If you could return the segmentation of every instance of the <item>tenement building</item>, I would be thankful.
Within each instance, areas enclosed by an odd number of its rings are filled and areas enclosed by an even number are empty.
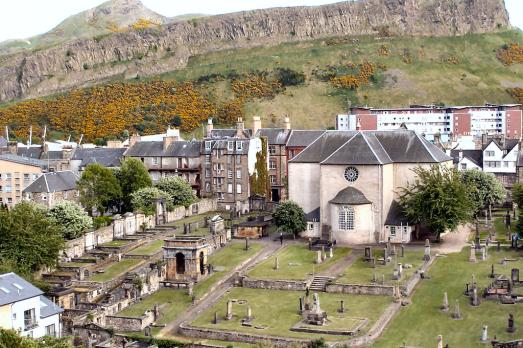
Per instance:
[[[395,131],[327,131],[289,162],[289,198],[299,204],[304,210],[309,220],[308,228],[303,235],[349,243],[373,243],[390,240],[394,242],[409,242],[414,228],[404,215],[398,203],[398,195],[401,188],[414,181],[415,175],[412,169],[418,166],[427,167],[434,165],[452,166],[452,159],[431,143],[414,131],[397,130]]]
[[[22,200],[23,196],[23,190],[33,182],[48,169],[47,166],[47,162],[37,159],[20,156],[8,153],[0,155],[0,204],[6,204],[10,206],[14,205]]]

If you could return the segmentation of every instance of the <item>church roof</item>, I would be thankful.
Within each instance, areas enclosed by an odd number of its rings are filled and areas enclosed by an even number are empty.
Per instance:
[[[289,162],[302,163],[341,164],[357,164],[361,165],[370,164],[405,163],[438,163],[451,160],[451,158],[433,144],[412,130],[392,130],[390,131],[327,131],[298,155]]]
[[[338,192],[338,194],[329,202],[336,204],[345,204],[356,205],[369,204],[371,203],[365,196],[362,192],[357,189],[353,187],[349,186],[342,190]]]
[[[403,209],[400,205],[396,200],[393,200],[388,212],[384,225],[398,226],[403,225],[407,225],[409,222],[409,220],[405,214]]]

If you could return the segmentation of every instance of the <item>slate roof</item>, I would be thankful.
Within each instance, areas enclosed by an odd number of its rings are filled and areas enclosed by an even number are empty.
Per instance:
[[[287,142],[286,147],[305,147],[309,145],[326,132],[323,130],[292,130]]]
[[[389,131],[327,131],[309,146],[289,162],[308,163],[337,164],[357,164],[361,165],[368,164],[407,163],[438,163],[451,160],[444,152],[415,132],[410,130],[393,130]]]
[[[105,167],[112,168],[120,166],[120,162],[126,150],[125,148],[79,148],[74,151],[74,153],[71,160],[81,160],[80,166],[84,167],[92,163],[98,163]]]
[[[409,221],[404,212],[402,207],[400,205],[396,200],[393,200],[387,215],[384,225],[398,226],[402,225],[406,225],[410,222]]]
[[[306,221],[319,221],[320,219],[320,207],[317,207],[317,208],[313,210],[306,214],[305,213],[305,217]]]
[[[261,137],[267,137],[268,145],[285,145],[290,135],[291,131],[283,128],[262,128],[257,131],[256,136]]]
[[[34,147],[17,147],[17,155],[30,158],[39,159],[43,151],[41,146],[35,147],[37,146],[32,146]]]
[[[175,141],[170,144],[168,148],[164,151],[163,146],[163,142],[137,142],[125,152],[125,156],[136,157],[199,157],[200,153],[201,141]]]
[[[39,159],[32,158],[21,156],[10,154],[3,154],[1,155],[0,156],[0,160],[3,160],[16,163],[21,164],[29,165],[44,168],[48,167],[47,166],[47,162]]]
[[[42,291],[25,280],[16,274],[12,272],[0,275],[0,306],[42,295],[43,293]]]
[[[59,313],[64,312],[64,310],[48,299],[44,296],[40,296],[40,318],[45,318]]]
[[[210,138],[232,138],[236,137],[237,129],[235,128],[232,128],[228,129],[212,129]],[[252,135],[252,130],[250,129],[244,129],[244,136],[249,139]]]
[[[459,155],[461,151],[462,153],[463,158],[467,158],[472,162],[477,165],[477,166],[482,167],[483,159],[483,151],[481,150],[461,150],[455,149],[450,151],[450,155],[453,159],[455,164],[459,162]]]
[[[338,193],[333,199],[328,202],[338,204],[346,204],[355,205],[370,204],[371,202],[367,199],[363,193],[354,187],[349,186],[344,189],[338,192]]]
[[[23,190],[23,192],[39,193],[44,192],[50,193],[55,192],[72,190],[76,188],[76,184],[79,179],[78,175],[71,171],[57,171],[59,172],[44,173],[36,180]]]
[[[484,150],[490,143],[494,142],[497,146],[499,149],[504,150],[510,151],[518,144],[519,140],[517,139],[505,139],[503,146],[499,141],[498,139],[492,139],[486,143],[482,148]]]
[[[45,160],[49,159],[50,160],[59,160],[63,159],[63,151],[49,151],[45,152],[42,152],[40,156],[40,159]]]

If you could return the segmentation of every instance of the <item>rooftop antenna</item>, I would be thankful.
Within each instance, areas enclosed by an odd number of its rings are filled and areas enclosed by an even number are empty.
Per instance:
[[[9,132],[8,127],[6,124],[5,129],[6,140],[9,142]]]
[[[68,137],[67,143],[68,142],[70,142],[71,136],[70,134]]]
[[[32,144],[32,125],[31,124],[29,131],[29,135],[28,146],[29,148]]]
[[[77,147],[80,147],[81,143],[82,143],[83,137],[85,135],[81,134],[79,141],[77,145]]]

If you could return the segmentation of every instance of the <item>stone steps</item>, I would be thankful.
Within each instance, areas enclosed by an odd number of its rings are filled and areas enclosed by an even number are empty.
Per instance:
[[[309,288],[313,291],[325,291],[327,283],[331,281],[333,279],[332,277],[322,276],[315,276],[313,279]]]

